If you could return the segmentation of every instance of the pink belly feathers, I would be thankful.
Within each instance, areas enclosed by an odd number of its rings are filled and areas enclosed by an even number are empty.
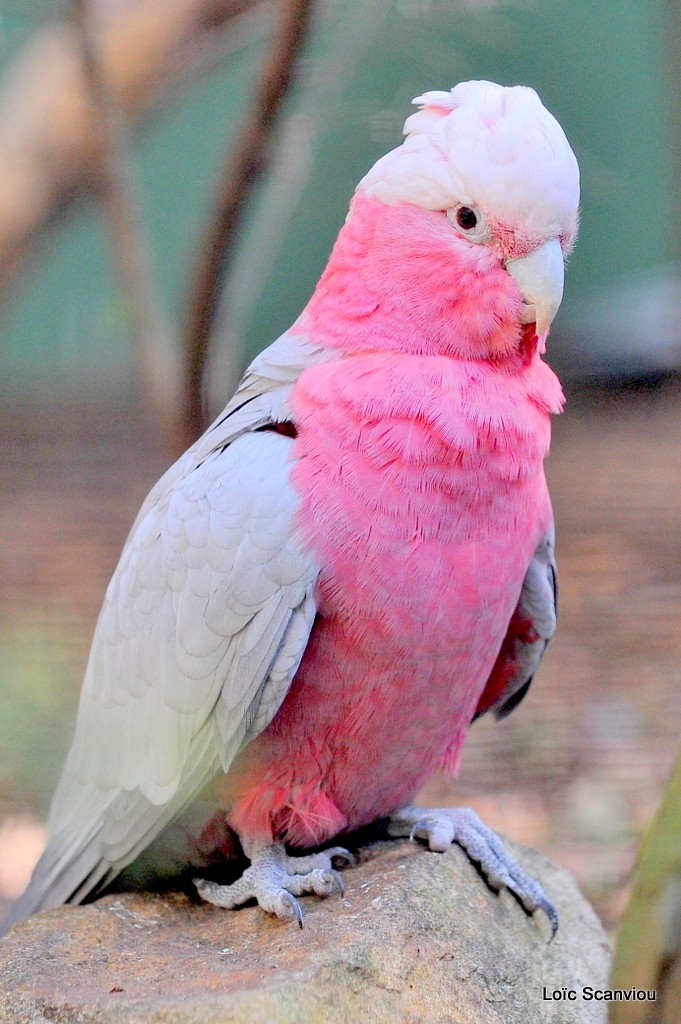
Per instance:
[[[442,356],[368,352],[311,367],[302,374],[291,401],[299,437],[293,443],[294,481],[302,499],[296,528],[324,566],[318,582],[318,616],[304,658],[285,700],[268,728],[241,754],[228,773],[229,821],[241,835],[271,837],[303,847],[388,814],[410,800],[435,769],[456,769],[462,743],[513,613],[529,561],[552,516],[542,467],[550,436],[548,413],[560,405],[560,388],[554,375],[538,356],[506,370],[473,361],[459,361]]]

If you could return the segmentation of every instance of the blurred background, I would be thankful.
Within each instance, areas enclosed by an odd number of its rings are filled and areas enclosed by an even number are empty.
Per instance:
[[[83,0],[1,0],[0,9],[0,903],[19,893],[41,848],[43,817],[68,744],[90,638],[106,584],[142,498],[202,418],[225,403],[247,361],[291,323],[313,290],[357,181],[379,155],[398,144],[413,96],[473,77],[534,86],[565,128],[583,173],[582,228],[547,357],[565,382],[569,406],[557,421],[548,469],[558,525],[561,627],[527,701],[504,723],[482,720],[470,733],[459,782],[433,781],[425,800],[470,803],[493,825],[571,868],[608,928],[619,921],[641,835],[653,813],[676,753],[681,706],[681,431],[678,372],[681,367],[679,205],[679,11],[664,0],[614,0],[545,4],[533,0]]]

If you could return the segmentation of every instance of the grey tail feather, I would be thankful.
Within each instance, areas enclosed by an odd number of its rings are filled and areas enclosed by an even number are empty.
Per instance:
[[[199,750],[193,769],[185,780],[175,799],[167,804],[163,809],[155,808],[142,831],[124,851],[119,850],[112,861],[101,853],[106,848],[102,834],[105,829],[106,809],[98,808],[98,818],[85,834],[77,834],[75,838],[69,838],[66,832],[59,833],[52,838],[37,865],[25,891],[10,908],[8,914],[0,924],[0,936],[5,935],[12,925],[30,915],[68,902],[78,904],[88,897],[100,892],[132,861],[193,798],[198,788],[218,770],[217,756],[210,744],[204,743],[204,749]]]
[[[111,865],[101,858],[98,839],[99,829],[96,829],[77,850],[65,850],[58,843],[58,837],[49,845],[38,862],[26,890],[13,904],[0,925],[0,936],[5,935],[15,923],[41,910],[49,909],[67,902],[81,903],[111,869]]]

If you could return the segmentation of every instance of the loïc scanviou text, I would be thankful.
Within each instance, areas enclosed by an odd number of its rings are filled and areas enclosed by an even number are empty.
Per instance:
[[[641,989],[633,987],[629,989],[601,989],[590,986],[584,986],[580,989],[564,987],[552,989],[544,986],[542,990],[542,1000],[547,1001],[620,1001],[624,1002],[647,1001],[656,1001],[656,989]]]

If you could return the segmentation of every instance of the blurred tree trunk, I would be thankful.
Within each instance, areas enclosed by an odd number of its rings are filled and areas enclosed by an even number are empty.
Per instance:
[[[681,1024],[681,754],[662,798],[661,805],[645,839],[635,874],[632,893],[620,926],[613,965],[612,988],[657,989],[657,1000],[653,1003],[618,1002],[611,1005],[611,1024]]]
[[[274,130],[284,101],[293,83],[298,59],[306,38],[315,0],[281,0],[279,27],[261,73],[253,101],[234,152],[230,149],[218,185],[218,191],[204,238],[200,242],[200,250],[188,305],[188,322],[184,340],[185,364],[182,424],[185,445],[192,444],[207,426],[202,384],[207,361],[209,342],[216,314],[225,273],[229,264],[240,223],[256,184],[268,167]]]
[[[170,324],[165,314],[155,282],[149,242],[137,188],[125,124],[111,93],[104,73],[101,49],[101,19],[97,15],[94,0],[73,0],[73,18],[81,38],[81,54],[85,71],[85,79],[98,138],[99,187],[98,192],[108,236],[111,259],[126,312],[144,395],[165,439],[169,452],[174,455],[178,446],[177,414],[178,382],[175,351]]]
[[[0,84],[0,288],[4,286],[37,235],[76,193],[97,183],[99,168],[99,139],[82,60],[80,35],[75,25],[67,22],[48,23],[32,37],[7,68]],[[246,18],[259,19],[272,10],[273,4],[264,0],[141,0],[134,6],[114,10],[101,21],[101,71],[115,106],[126,120],[135,121],[168,94],[178,82],[211,66],[226,53],[231,29]]]

